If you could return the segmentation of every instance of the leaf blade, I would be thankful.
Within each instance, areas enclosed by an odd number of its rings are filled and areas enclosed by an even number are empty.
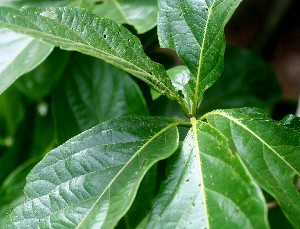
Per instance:
[[[295,176],[299,177],[300,171],[299,163],[300,139],[299,132],[293,128],[285,127],[283,123],[274,121],[259,109],[244,108],[242,109],[219,110],[208,113],[207,116],[208,122],[232,139],[230,143],[232,147],[236,148],[248,169],[255,178],[259,185],[275,197],[286,216],[294,226],[298,225],[300,209],[300,196],[298,191],[293,183]]]
[[[157,0],[112,0],[114,1],[108,0],[110,1],[104,1],[101,5],[97,5],[93,7],[92,11],[101,17],[109,18],[119,23],[126,23],[130,25],[134,26],[138,33],[144,33],[155,27],[157,23]]]
[[[47,155],[31,172],[28,177],[28,183],[25,189],[27,202],[16,208],[4,222],[7,228],[15,226],[25,228],[31,228],[36,226],[45,227],[57,226],[82,227],[102,224],[110,227],[114,226],[130,206],[142,177],[153,163],[170,155],[176,149],[178,142],[177,121],[164,118],[138,117],[121,118],[101,124],[70,140]],[[160,148],[155,147],[155,143],[162,143]],[[101,217],[103,221],[98,222]]]
[[[127,73],[113,66],[98,59],[83,55],[76,55],[70,62],[62,80],[55,89],[52,102],[56,131],[57,140],[62,143],[68,139],[100,123],[111,119],[129,115],[148,115],[148,110],[143,96],[138,86],[130,77]]]
[[[170,0],[159,0],[158,28],[159,40],[162,47],[174,49],[177,52],[190,71],[192,77],[188,84],[193,88],[193,94],[189,94],[188,99],[192,99],[192,108],[191,113],[196,117],[196,110],[205,90],[211,86],[219,76],[223,69],[223,58],[225,47],[225,40],[223,32],[225,25],[241,1],[229,0],[198,1],[196,0],[190,1]]]
[[[0,32],[1,36],[0,37],[1,63],[0,61],[0,94],[4,92],[8,87],[14,83],[14,81],[24,74],[30,71],[43,62],[46,57],[53,51],[53,46],[42,42],[27,36],[16,33],[7,29],[2,29],[1,27]]]
[[[90,12],[84,9],[62,7],[45,9],[41,8],[30,7],[19,10],[7,7],[0,7],[0,27],[5,27],[37,38],[66,50],[73,50],[102,59],[111,64],[128,72],[144,81],[156,90],[163,94],[168,94],[182,104],[181,98],[172,85],[164,69],[161,65],[154,62],[144,54],[140,41],[125,28],[111,20],[98,18]],[[185,109],[184,104],[181,108]]]
[[[164,228],[180,228],[188,226],[192,228],[268,228],[266,205],[262,194],[260,190],[241,162],[238,156],[232,154],[228,147],[226,138],[212,126],[203,122],[198,122],[193,120],[193,126],[183,144],[182,150],[173,156],[168,168],[168,177],[163,190],[155,203],[148,228],[158,228],[165,225]]]

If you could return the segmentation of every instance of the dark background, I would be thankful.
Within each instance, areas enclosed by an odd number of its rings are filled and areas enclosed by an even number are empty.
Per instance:
[[[227,25],[225,30],[226,34],[227,44],[245,48],[249,48],[257,52],[266,60],[270,63],[281,85],[282,93],[282,101],[294,104],[298,99],[300,88],[300,0],[244,0],[240,5]],[[292,109],[296,108],[292,104]]]

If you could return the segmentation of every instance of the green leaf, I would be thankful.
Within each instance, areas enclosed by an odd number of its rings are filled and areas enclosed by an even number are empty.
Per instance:
[[[193,127],[188,134],[180,150],[168,160],[167,171],[167,178],[162,187],[162,189],[154,204],[152,214],[149,221],[148,228],[258,228],[268,228],[267,221],[267,211],[265,202],[261,191],[241,162],[240,157],[229,149],[227,138],[210,125],[200,121],[192,120]]]
[[[13,136],[18,125],[24,118],[25,110],[25,105],[22,100],[21,94],[13,87],[11,87],[2,94],[0,96],[0,127],[1,125],[0,132],[0,137],[4,137],[3,138],[7,137],[11,138]]]
[[[33,127],[33,131],[31,137],[31,139],[30,156],[36,158],[40,158],[44,157],[46,153],[47,153],[54,148],[56,143],[55,138],[54,125],[52,113],[49,107],[50,106],[48,103],[44,102],[40,102],[37,106],[38,114],[37,113],[34,121],[32,125]]]
[[[275,76],[271,68],[264,60],[254,53],[249,50],[234,48],[227,48],[225,53],[224,70],[221,76],[215,84],[205,92],[204,98],[200,107],[202,113],[214,110],[215,109],[236,108],[249,106],[250,107],[256,107],[270,110],[279,99],[280,97],[280,88]]]
[[[90,57],[83,55],[77,55],[75,58],[71,59],[70,64],[67,69],[61,82],[56,88],[53,94],[53,107],[57,138],[61,143],[79,133],[107,120],[127,115],[148,115],[148,110],[145,101],[141,92],[135,82],[131,79],[127,73],[113,66],[95,58]]]
[[[35,6],[44,7],[48,7],[53,6],[51,7],[58,6],[63,6],[70,2],[72,0],[1,0],[0,2],[0,6],[9,6],[17,8],[20,8],[26,6]]]
[[[223,57],[225,48],[224,27],[227,22],[241,1],[242,0],[213,0],[209,1],[187,0],[159,0],[158,27],[158,34],[160,43],[162,47],[169,48],[175,50],[189,69],[191,78],[188,83],[193,91],[185,100],[191,100],[192,104],[191,114],[196,116],[196,110],[205,90],[213,84],[222,72],[223,68]]]
[[[43,62],[46,57],[52,52],[53,46],[34,39],[24,35],[18,34],[12,31],[5,29],[0,28],[0,54],[1,58],[0,67],[0,95],[4,91],[18,78],[22,75],[30,71]]]
[[[178,143],[177,121],[172,119],[156,117],[136,117],[132,116],[109,121],[101,124],[73,138],[49,153],[30,173],[27,178],[27,184],[25,188],[26,202],[22,205],[14,209],[10,215],[0,223],[5,228],[49,228],[53,227],[58,228],[62,227],[69,228],[113,228],[130,207],[142,179],[148,169],[156,162],[169,156],[176,150]]]
[[[298,117],[294,115],[290,114],[291,115],[288,115],[283,119],[280,121],[280,124],[288,128],[294,129],[296,131],[300,131],[300,117]]]
[[[53,85],[56,83],[63,73],[64,69],[69,58],[69,52],[65,52],[57,49],[51,53],[45,61],[32,71],[26,74],[21,77],[15,82],[15,86],[23,93],[28,96],[35,99],[39,99],[48,95],[52,89]]]
[[[177,99],[185,110],[185,106],[182,104],[182,100],[172,85],[170,80],[162,66],[152,61],[144,52],[140,41],[125,28],[112,20],[99,18],[87,10],[75,8],[51,8],[47,9],[30,7],[19,10],[7,7],[0,7],[0,27],[8,28],[37,38],[66,50],[75,50],[104,60],[124,70],[141,79],[162,94],[169,94],[172,98]]]
[[[158,175],[160,175],[159,172],[157,164],[153,166],[152,166],[143,179],[138,190],[136,197],[132,205],[129,210],[117,226],[116,229],[122,229],[129,228],[127,229],[133,228],[137,228],[139,225],[150,212],[153,199],[154,199],[159,189],[159,182]]]
[[[299,131],[293,129],[285,126],[280,122],[273,121],[264,113],[258,109],[242,108],[244,109],[220,110],[212,111],[206,115],[209,122],[219,130],[231,139],[230,144],[237,150],[245,164],[260,186],[274,196],[278,202],[286,216],[295,227],[299,227],[300,203],[300,195],[294,184],[294,179],[300,176],[300,136]]]
[[[100,2],[100,4],[98,0],[91,0],[85,1],[77,0],[68,5],[78,6],[89,9],[93,12],[100,17],[104,18],[108,18],[122,24],[127,24],[132,25],[136,29],[138,33],[144,33],[151,29],[155,27],[157,23],[157,0],[104,0]]]
[[[15,131],[14,135],[9,138],[8,137],[7,144],[3,151],[0,147],[1,151],[0,158],[0,166],[1,170],[0,175],[0,185],[6,177],[17,167],[21,164],[28,159],[28,155],[30,146],[29,142],[31,142],[32,126],[30,121],[27,117],[18,124],[15,130]],[[23,134],[26,133],[25,135]]]
[[[25,198],[24,194],[23,189],[26,183],[26,177],[27,175],[33,167],[38,161],[35,159],[31,159],[18,167],[6,178],[0,187],[0,218],[1,218],[5,217],[7,213],[9,213],[12,209],[21,204],[24,203]]]

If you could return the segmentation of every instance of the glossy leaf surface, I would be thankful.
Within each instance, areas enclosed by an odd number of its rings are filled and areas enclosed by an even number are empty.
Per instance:
[[[132,205],[129,210],[120,221],[115,229],[123,229],[140,228],[140,223],[144,220],[145,216],[149,215],[153,201],[156,195],[159,190],[160,183],[159,176],[161,176],[164,174],[159,174],[160,170],[159,171],[159,166],[156,164],[151,167],[151,168],[146,174],[143,179],[140,185],[136,196]],[[144,228],[146,227],[141,227]]]
[[[223,69],[223,56],[225,48],[225,42],[223,30],[225,25],[241,1],[242,0],[213,0],[209,1],[189,0],[159,0],[158,28],[158,34],[160,43],[162,47],[169,48],[175,50],[183,61],[187,66],[191,74],[191,78],[188,83],[194,92],[188,95],[187,99],[192,101],[192,109],[189,111],[195,116],[196,110],[205,90],[211,86],[219,76]]]
[[[227,138],[210,125],[203,122],[194,120],[192,129],[188,134],[181,149],[169,159],[167,169],[167,178],[157,199],[154,204],[152,214],[149,221],[148,228],[236,228],[268,228],[266,221],[266,206],[262,193],[241,162],[238,155],[233,154],[229,147]]]
[[[80,3],[79,6],[82,7],[87,8],[91,10],[100,17],[104,18],[108,18],[122,24],[127,24],[131,25],[136,29],[138,33],[144,33],[156,26],[157,22],[157,0],[105,0],[100,2],[96,0],[89,0],[87,1],[74,1],[70,5]]]
[[[32,98],[36,99],[40,99],[50,94],[50,92],[55,84],[62,75],[68,61],[70,53],[57,49],[48,56],[46,60],[33,70],[19,78],[15,83],[15,86],[24,94]]]
[[[283,118],[280,122],[281,125],[299,132],[300,130],[300,117],[298,117],[294,115],[290,114],[291,115],[287,115],[284,119]]]
[[[0,222],[6,228],[33,228],[38,227],[45,228],[58,227],[77,228],[113,228],[130,207],[139,185],[146,172],[154,163],[171,155],[176,149],[178,145],[178,139],[177,122],[172,119],[153,117],[133,117],[121,118],[103,123],[71,139],[48,154],[41,162],[36,165],[27,178],[27,184],[25,188],[26,202],[14,210],[4,221]]]
[[[145,55],[140,41],[125,28],[112,20],[99,18],[89,11],[77,8],[50,8],[46,9],[29,7],[24,9],[18,10],[7,7],[0,7],[0,27],[8,28],[37,38],[66,50],[75,50],[104,60],[122,69],[143,80],[156,90],[163,94],[167,94],[176,99],[181,103],[182,99],[175,90],[172,85],[170,80],[162,66],[154,62]]]
[[[1,55],[0,64],[0,94],[8,88],[17,78],[33,69],[41,63],[42,63],[47,56],[52,52],[53,46],[34,39],[30,37],[16,33],[7,29],[0,28],[0,57]]]
[[[26,6],[38,6],[40,7],[61,6],[65,5],[71,1],[73,0],[1,0],[0,2],[0,6],[10,6],[16,8],[20,8]]]
[[[244,108],[245,109],[218,110],[208,113],[207,118],[210,123],[231,139],[230,145],[235,148],[240,155],[245,164],[258,183],[262,187],[276,198],[284,213],[294,226],[299,226],[300,204],[300,194],[294,184],[294,179],[300,176],[300,133],[296,130],[283,125],[279,122],[274,121],[260,110],[256,109]]]
[[[79,133],[107,120],[127,115],[148,115],[148,109],[142,94],[136,83],[131,79],[127,73],[113,66],[95,58],[83,55],[79,55],[71,59],[63,78],[61,82],[57,86],[53,94],[53,103],[54,115],[57,137],[61,143]]]

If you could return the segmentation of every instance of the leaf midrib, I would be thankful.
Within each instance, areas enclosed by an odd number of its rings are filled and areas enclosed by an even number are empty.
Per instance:
[[[296,169],[295,170],[291,164],[287,161],[278,153],[266,142],[259,136],[254,132],[242,123],[237,119],[223,112],[219,112],[213,111],[214,112],[210,112],[205,116],[212,115],[218,115],[223,116],[232,121],[242,128],[249,132],[251,134],[257,139],[270,150],[281,160],[290,168],[300,176],[300,174]]]
[[[82,47],[84,49],[88,51],[93,52],[97,55],[98,53],[103,56],[108,57],[113,61],[116,60],[122,63],[122,62],[128,65],[128,69],[131,69],[131,71],[139,73],[145,76],[148,82],[155,87],[159,89],[156,85],[149,80],[154,78],[156,83],[161,86],[164,90],[164,91],[160,89],[161,93],[162,92],[168,91],[173,97],[178,99],[178,96],[174,93],[154,75],[150,75],[149,73],[138,66],[124,59],[117,56],[101,50],[87,42],[84,37],[80,36],[73,30],[69,28],[63,24],[56,22],[60,28],[60,26],[64,26],[66,30],[70,31],[84,42],[87,44],[82,43],[69,39],[59,36],[51,34],[42,30],[35,24],[27,20],[27,18],[19,14],[20,17],[25,20],[33,26],[37,26],[37,29],[30,29],[23,26],[2,22],[0,24],[7,25],[7,28],[16,28],[17,30],[29,35],[31,35],[27,33],[31,31],[31,32],[38,35],[42,34],[42,37],[46,37],[48,39],[57,41],[61,41],[66,44],[72,44],[78,47]],[[91,26],[90,29],[97,33]],[[59,44],[55,44],[58,46],[63,46]],[[79,19],[82,24],[82,21],[79,17]],[[20,11],[17,12],[20,13]],[[69,50],[71,49],[66,49]]]
[[[120,13],[127,22],[128,20],[127,15],[126,14],[122,8],[118,1],[114,0],[112,0],[112,1],[115,6],[119,11]]]
[[[164,213],[169,206],[173,199],[171,198],[174,198],[176,195],[176,191],[177,193],[178,188],[182,182],[181,181],[183,180],[184,176],[188,170],[189,162],[190,162],[192,158],[192,154],[189,154],[188,160],[186,160],[186,163],[185,163],[182,171],[180,175],[177,183],[171,194],[169,194],[169,197],[162,209],[159,213],[160,216]]]
[[[200,174],[199,173],[201,187],[200,188],[201,190],[200,195],[202,195],[203,204],[205,213],[206,223],[207,229],[210,229],[210,226],[208,220],[208,211],[206,201],[206,197],[204,189],[205,189],[204,179],[202,175],[202,168],[200,160],[200,150],[198,142],[197,125],[197,120],[193,117],[191,120],[193,133],[193,137],[196,153],[194,154],[198,157],[194,160],[197,160],[198,167]]]
[[[198,68],[196,80],[196,85],[194,97],[194,101],[192,105],[193,105],[192,109],[192,113],[194,117],[196,117],[198,102],[198,96],[200,77],[202,65],[202,60],[203,56],[204,48],[205,45],[208,26],[211,14],[211,10],[213,7],[215,2],[215,0],[211,6],[212,7],[208,7],[207,3],[206,3],[208,11],[208,13],[206,23],[205,25],[203,38],[202,43],[200,47],[200,52]]]
[[[86,214],[85,218],[83,218],[81,222],[76,228],[79,228],[80,224],[81,224],[88,214],[101,198],[105,193],[111,186],[118,176],[130,163],[139,153],[158,136],[169,129],[174,127],[178,125],[179,124],[178,122],[174,122],[174,123],[168,125],[155,134],[146,142],[144,144],[136,153],[134,153],[128,162],[112,166],[112,167],[116,167],[124,165],[120,171],[115,175],[115,177],[107,186],[102,192],[102,193],[98,198],[97,196],[87,199],[84,200],[78,203],[83,203],[87,201],[89,201],[93,199],[97,199],[97,200],[94,205],[90,208],[89,212]],[[66,206],[66,208],[60,209],[56,211],[51,212],[48,216],[44,218],[40,218],[40,220],[44,220],[50,217],[54,214],[70,207],[72,206]],[[49,195],[49,191],[48,193],[30,200],[31,201],[25,202],[27,203],[31,202],[37,199],[40,199],[41,197]],[[18,220],[18,222],[29,220],[26,218],[22,220]],[[75,178],[84,176],[91,173],[86,173],[88,174],[81,175],[76,177]],[[10,217],[9,220],[13,223],[14,223]],[[100,171],[98,170],[93,172],[92,173],[98,172]],[[35,218],[28,218],[31,219],[37,219]],[[104,170],[108,169],[110,168],[106,168]]]
[[[112,180],[103,191],[93,206],[91,206],[90,210],[86,213],[85,217],[81,220],[80,224],[75,229],[80,228],[80,227],[87,217],[92,210],[100,200],[102,197],[106,192],[106,191],[110,189],[114,182],[118,177],[124,170],[137,156],[145,148],[161,134],[169,129],[174,127],[178,125],[178,123],[174,123],[172,124],[171,124],[162,129],[150,138],[138,151],[133,154],[129,161],[125,163],[123,167],[115,176]]]

